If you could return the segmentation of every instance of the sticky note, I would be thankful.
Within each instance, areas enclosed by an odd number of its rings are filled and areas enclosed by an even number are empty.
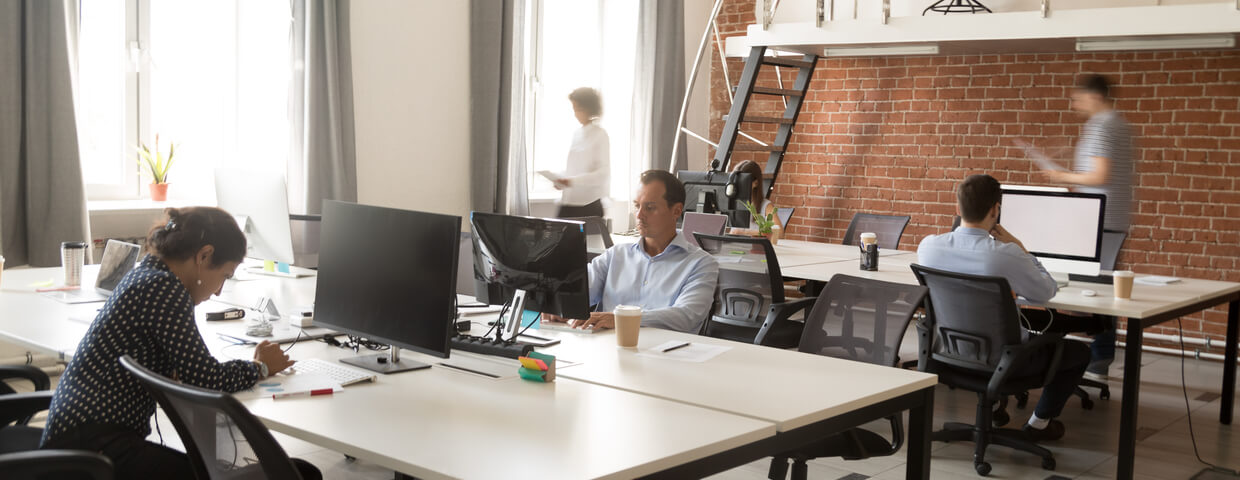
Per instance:
[[[274,272],[275,270],[275,264],[276,262],[269,260],[265,260],[263,266],[264,270],[270,272]]]
[[[538,324],[540,319],[541,313],[536,311],[524,310],[521,323],[522,327],[526,327]]]
[[[527,357],[519,357],[518,359],[523,367],[531,369],[542,370],[547,370],[547,366],[545,362],[541,360]]]
[[[288,263],[282,262],[277,262],[276,266],[278,271],[282,273],[290,273],[290,266]]]

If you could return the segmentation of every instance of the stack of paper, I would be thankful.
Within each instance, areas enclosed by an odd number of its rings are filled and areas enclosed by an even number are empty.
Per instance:
[[[1180,281],[1180,279],[1176,277],[1164,276],[1145,276],[1134,279],[1134,283],[1153,286],[1162,286]]]

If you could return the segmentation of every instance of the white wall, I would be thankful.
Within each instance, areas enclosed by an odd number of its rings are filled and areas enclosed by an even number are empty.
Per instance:
[[[466,216],[470,211],[469,138],[469,1],[434,2],[393,0],[366,0],[351,2],[352,61],[355,105],[356,144],[359,203]]]
[[[688,111],[686,117],[686,128],[713,141],[718,141],[709,135],[710,80],[712,59],[719,57],[711,41],[703,55],[698,75],[694,83]],[[713,0],[685,0],[684,5],[686,82],[694,67],[693,63],[698,50],[702,35],[707,25],[714,2]],[[687,135],[682,139],[688,156],[689,170],[699,171],[708,169],[711,151],[708,145],[701,141]]]

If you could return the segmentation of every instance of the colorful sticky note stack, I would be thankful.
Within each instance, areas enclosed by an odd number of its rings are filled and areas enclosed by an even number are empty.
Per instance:
[[[555,375],[555,356],[535,352],[531,352],[528,356],[519,357],[518,360],[522,365],[519,369],[519,376],[523,379],[542,382],[550,382],[554,381]]]

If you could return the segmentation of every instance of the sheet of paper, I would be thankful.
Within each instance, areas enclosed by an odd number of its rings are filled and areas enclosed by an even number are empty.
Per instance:
[[[1172,283],[1180,282],[1180,279],[1176,277],[1162,276],[1146,276],[1134,279],[1134,283],[1138,284],[1156,286],[1163,286]]]
[[[239,399],[248,399],[266,397],[270,398],[273,394],[284,393],[299,393],[331,388],[335,394],[341,392],[343,388],[329,377],[323,374],[303,372],[292,374],[278,374],[261,380],[251,389],[233,393],[233,396]]]
[[[662,351],[686,342],[680,341],[668,341],[651,348],[640,351],[637,355],[649,357],[699,363],[705,362],[731,349],[733,347],[703,343],[691,343],[687,346],[667,352]]]
[[[560,175],[554,172],[547,170],[541,170],[536,172],[550,181],[555,182],[564,178]]]
[[[1057,163],[1039,150],[1031,146],[1021,145],[1020,147],[1023,149],[1027,157],[1038,165],[1042,170],[1063,171],[1067,171],[1067,169]]]

